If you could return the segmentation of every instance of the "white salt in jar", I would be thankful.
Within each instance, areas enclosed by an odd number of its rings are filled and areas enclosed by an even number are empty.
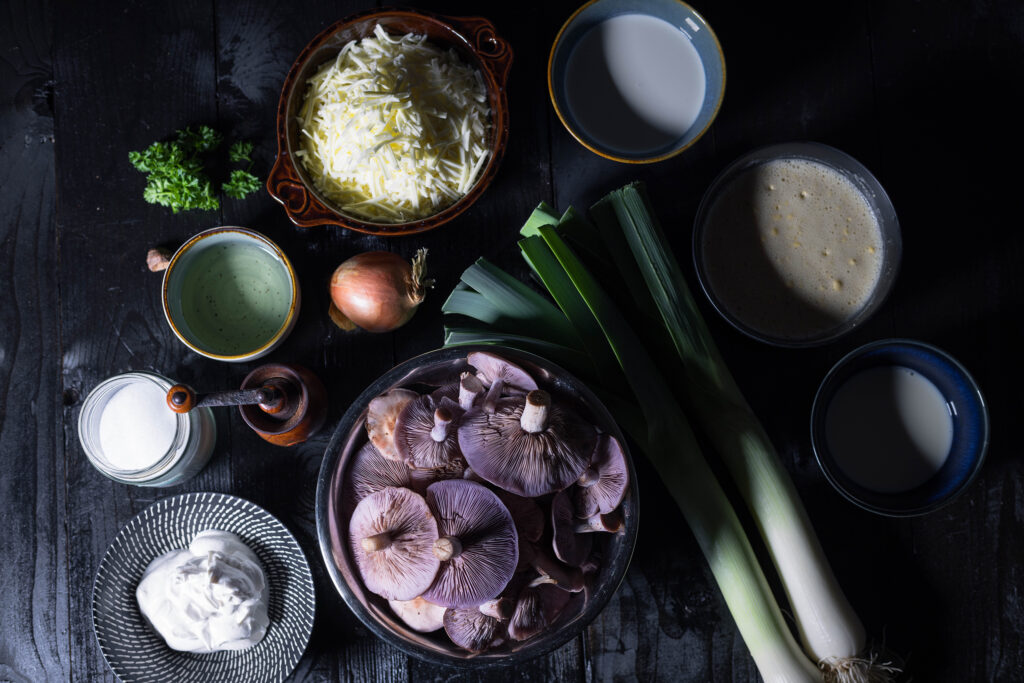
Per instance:
[[[132,485],[164,487],[183,482],[200,471],[212,454],[216,438],[216,427],[212,411],[208,408],[196,408],[184,414],[175,413],[167,406],[166,396],[173,383],[160,375],[144,372],[130,372],[111,377],[97,385],[85,399],[78,423],[79,438],[89,460],[103,474],[116,481]]]

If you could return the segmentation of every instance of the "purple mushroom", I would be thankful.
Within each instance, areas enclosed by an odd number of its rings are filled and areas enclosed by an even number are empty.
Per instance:
[[[346,515],[350,514],[357,504],[368,495],[387,487],[409,487],[411,483],[410,471],[403,462],[384,458],[372,442],[368,442],[357,452],[349,466],[343,489],[342,507]]]
[[[619,506],[625,494],[628,481],[628,470],[623,450],[618,440],[607,434],[602,434],[599,439],[590,464],[579,479],[573,496],[577,516],[584,518],[600,513],[607,514]]]
[[[511,638],[521,641],[534,636],[552,624],[571,599],[571,594],[548,583],[527,586],[519,593],[514,612],[508,624],[508,633]]]
[[[573,513],[573,506],[566,489],[553,496],[551,504],[552,539],[552,547],[557,558],[568,565],[575,567],[581,566],[589,555],[593,544],[592,537],[588,534],[580,534],[576,532],[575,527],[577,521]]]
[[[445,397],[437,401],[430,395],[425,395],[407,403],[397,418],[394,428],[394,440],[397,451],[410,468],[425,470],[444,470],[438,475],[445,478],[460,477],[467,466],[459,448],[456,420],[464,413],[457,403]]]
[[[458,646],[475,653],[481,652],[503,642],[506,632],[505,622],[492,616],[483,613],[476,607],[460,609],[449,609],[444,612],[443,623],[445,631],[451,640]]]
[[[616,533],[624,528],[624,520],[620,510],[617,509],[607,514],[597,514],[583,520],[577,520],[574,528],[577,533],[602,532]]]
[[[533,390],[524,397],[511,397],[498,400],[493,413],[477,407],[464,415],[458,431],[458,440],[464,457],[475,473],[496,486],[521,496],[534,497],[564,489],[579,478],[589,463],[597,438],[597,431],[568,408],[552,404],[549,393],[542,390]]]
[[[476,375],[485,387],[490,387],[498,381],[506,389],[519,393],[525,393],[538,388],[535,380],[524,370],[518,366],[494,354],[482,351],[476,351],[468,354],[467,361],[476,371]]]
[[[389,600],[410,600],[423,594],[435,580],[440,564],[433,551],[438,535],[438,526],[424,498],[408,489],[396,487],[388,487],[367,496],[356,507],[349,522],[349,540],[352,553],[366,588],[372,592]]]
[[[395,424],[400,413],[408,403],[420,397],[416,392],[400,388],[394,388],[372,400],[368,403],[366,422],[366,429],[370,440],[384,457],[393,460],[403,460],[395,446],[394,439],[394,432]]]
[[[440,605],[457,609],[477,606],[499,595],[514,573],[519,554],[516,530],[510,513],[497,496],[483,485],[471,481],[454,479],[436,482],[427,488],[426,500],[437,520],[439,536],[433,546],[433,553],[440,562],[440,568],[433,583],[423,594],[423,598]]]

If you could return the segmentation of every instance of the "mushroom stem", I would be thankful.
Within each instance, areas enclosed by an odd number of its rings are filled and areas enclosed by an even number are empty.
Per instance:
[[[438,443],[444,442],[448,434],[448,428],[453,418],[451,412],[446,408],[442,406],[436,409],[434,415],[434,425],[430,433],[431,438]]]
[[[548,392],[541,390],[534,390],[527,394],[526,401],[520,421],[523,430],[530,433],[540,433],[546,429],[549,409],[551,401]]]
[[[458,400],[460,407],[467,411],[472,408],[478,396],[484,393],[485,389],[481,381],[473,373],[466,372],[461,376]]]
[[[578,485],[585,488],[588,488],[598,483],[600,479],[600,472],[592,465],[586,469],[577,482]]]
[[[456,557],[462,553],[462,545],[458,538],[450,536],[440,538],[434,543],[433,552],[435,556],[442,561],[448,561]]]
[[[494,413],[496,409],[496,405],[501,396],[502,391],[505,385],[504,381],[500,379],[496,379],[492,383],[485,396],[483,403],[483,410],[488,413]]]
[[[487,601],[479,606],[479,610],[484,614],[493,618],[505,621],[511,617],[515,609],[515,602],[509,598],[505,597],[500,597]]]
[[[393,540],[391,536],[388,532],[383,532],[375,535],[363,538],[361,542],[362,548],[368,552],[375,552],[383,550],[391,546]]]

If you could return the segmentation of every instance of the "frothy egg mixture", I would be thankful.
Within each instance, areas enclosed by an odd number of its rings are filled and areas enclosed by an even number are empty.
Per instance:
[[[702,249],[708,284],[722,304],[741,322],[764,335],[798,341],[821,334],[857,313],[869,301],[881,275],[883,242],[879,222],[866,197],[852,180],[829,166],[812,160],[794,158],[771,161],[748,169],[733,179],[712,206],[706,219]]]

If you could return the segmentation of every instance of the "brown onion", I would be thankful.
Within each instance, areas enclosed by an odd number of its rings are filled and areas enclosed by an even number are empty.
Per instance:
[[[425,297],[426,289],[433,285],[433,281],[425,279],[427,249],[421,247],[416,253],[411,263],[390,252],[377,251],[361,253],[346,260],[333,273],[330,285],[332,305],[330,317],[338,326],[348,330],[358,327],[371,332],[386,332],[398,328],[409,320]]]

